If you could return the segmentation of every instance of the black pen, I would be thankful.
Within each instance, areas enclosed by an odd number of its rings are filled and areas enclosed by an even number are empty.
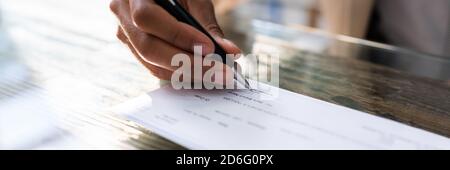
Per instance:
[[[227,63],[226,61],[232,61],[232,59],[228,58],[225,51],[215,40],[209,33],[209,32],[204,29],[195,18],[191,15],[179,4],[177,0],[154,0],[156,4],[160,6],[164,9],[179,21],[187,24],[195,28],[206,35],[214,43],[215,49],[215,54],[221,56],[222,62]],[[234,68],[234,80],[235,80],[239,83],[243,84],[246,88],[250,89],[250,86],[248,82],[241,73],[237,71],[237,67],[234,66],[235,62],[231,62],[234,64],[233,65],[229,65],[230,68]]]

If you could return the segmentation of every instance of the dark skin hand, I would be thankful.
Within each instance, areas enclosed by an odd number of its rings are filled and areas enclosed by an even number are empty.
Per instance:
[[[209,54],[214,52],[214,46],[212,41],[204,34],[189,25],[179,22],[162,8],[156,4],[153,0],[113,0],[110,5],[111,10],[117,17],[120,24],[118,28],[117,36],[123,43],[127,45],[140,62],[155,76],[164,80],[170,80],[173,72],[178,68],[171,66],[171,61],[173,56],[180,53],[184,53],[191,57],[191,61],[193,61],[193,47],[196,45],[202,45],[203,49],[203,54]],[[227,52],[231,54],[237,54],[241,53],[240,49],[230,41],[225,39],[222,31],[218,25],[215,17],[214,8],[211,0],[179,0],[180,4],[191,13]],[[224,74],[231,74],[226,69]]]

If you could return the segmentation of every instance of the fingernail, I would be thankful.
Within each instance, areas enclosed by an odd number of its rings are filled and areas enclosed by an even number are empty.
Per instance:
[[[231,41],[227,39],[223,39],[224,43],[228,45],[233,51],[230,51],[235,54],[239,54],[242,53],[241,49],[234,43]]]
[[[224,38],[223,41],[227,44],[231,46],[235,46],[234,43],[233,43],[229,40]]]
[[[231,41],[227,39],[223,39],[225,43],[226,43],[231,46],[235,48],[239,48],[235,45],[237,44],[235,44]]]

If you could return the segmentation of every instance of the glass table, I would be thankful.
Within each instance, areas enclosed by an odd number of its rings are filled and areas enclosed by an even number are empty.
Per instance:
[[[115,37],[116,22],[108,10],[108,1],[68,0],[63,2],[58,0],[4,0],[0,3],[3,17],[0,34],[0,148],[11,149],[185,149],[180,146],[159,136],[144,128],[117,115],[114,111],[114,107],[130,99],[160,87],[160,81],[149,73]],[[450,64],[450,60],[444,57],[434,56],[392,46],[339,35],[332,35],[314,29],[295,25],[279,24],[232,12],[219,18],[228,38],[234,41],[247,53],[261,53],[268,49],[277,49],[280,53],[280,88],[397,121],[445,136],[450,138]],[[84,4],[90,4],[87,8]]]

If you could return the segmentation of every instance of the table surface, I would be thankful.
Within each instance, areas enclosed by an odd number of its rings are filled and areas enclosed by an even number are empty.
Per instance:
[[[108,1],[74,0],[1,0],[0,4],[3,19],[0,34],[0,111],[3,103],[18,103],[25,112],[43,111],[55,118],[55,133],[43,141],[36,141],[22,145],[18,148],[63,149],[89,148],[100,149],[184,149],[183,147],[164,139],[132,122],[115,115],[112,108],[130,99],[159,88],[161,83],[133,58],[131,53],[115,37],[116,20],[108,10]],[[229,39],[236,41],[246,53],[259,53],[268,48],[280,50],[280,88],[390,119],[446,136],[450,138],[450,107],[449,60],[443,57],[426,55],[395,47],[341,36],[331,35],[315,30],[293,25],[280,25],[258,20],[253,20],[251,16],[241,16],[237,11],[220,18]],[[23,98],[33,99],[34,105],[29,105]],[[7,119],[10,113],[0,113],[0,117]],[[18,126],[28,126],[19,121]],[[0,131],[9,128],[0,126]]]

